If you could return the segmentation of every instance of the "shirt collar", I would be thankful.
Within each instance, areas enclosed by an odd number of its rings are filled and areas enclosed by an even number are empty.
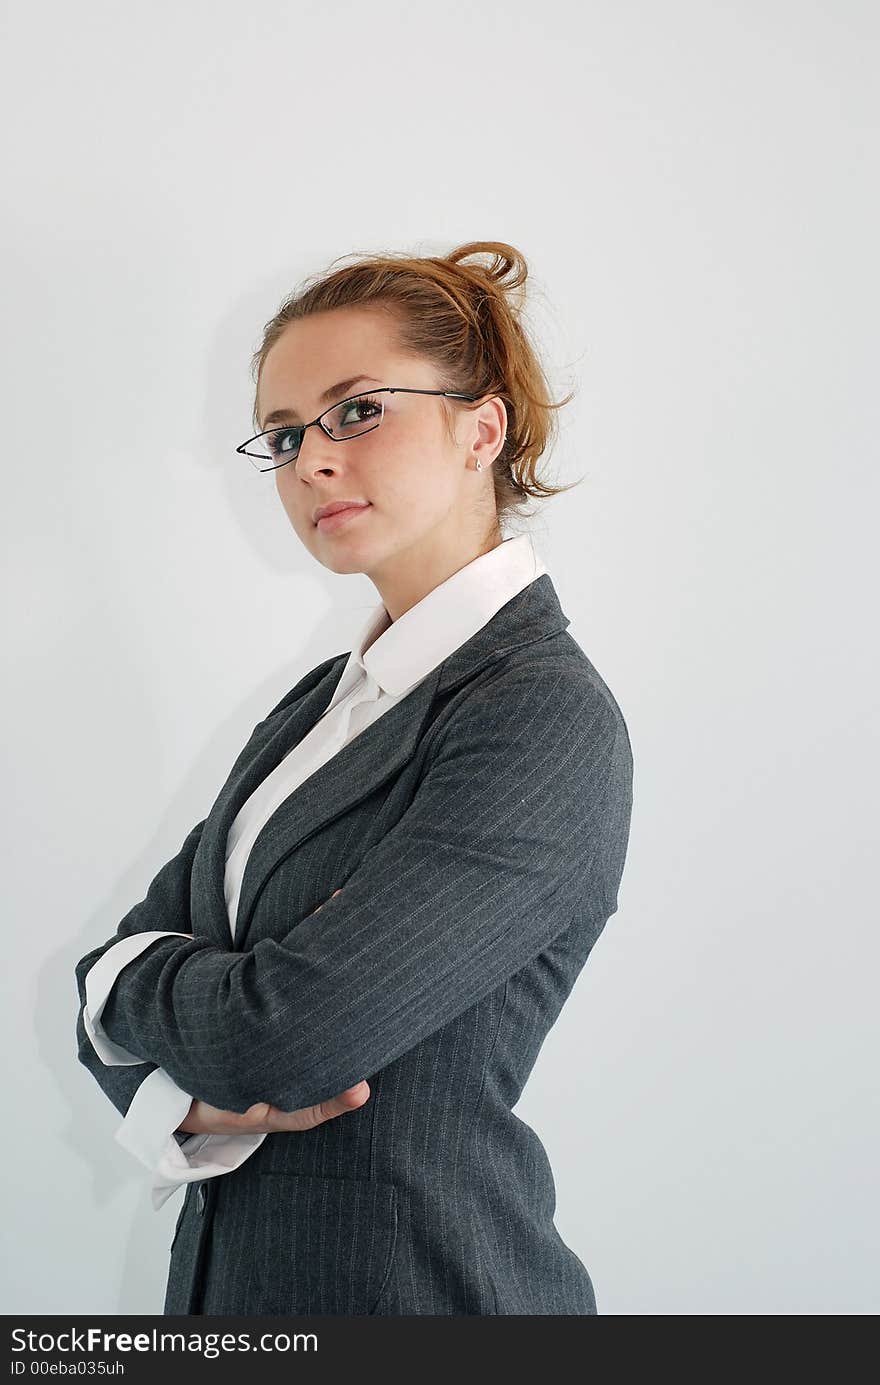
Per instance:
[[[380,691],[395,697],[402,697],[486,624],[511,598],[547,571],[528,533],[502,540],[493,550],[481,555],[447,578],[392,623],[383,602],[373,608],[363,625],[326,711],[334,706],[365,678],[377,697]]]

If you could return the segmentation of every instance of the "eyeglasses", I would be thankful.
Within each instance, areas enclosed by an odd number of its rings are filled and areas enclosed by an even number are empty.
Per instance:
[[[257,470],[262,472],[278,468],[296,459],[300,450],[306,428],[319,425],[327,436],[337,442],[348,440],[379,427],[384,416],[384,401],[375,397],[385,393],[401,393],[431,395],[475,401],[480,395],[441,390],[409,389],[398,387],[382,387],[373,391],[352,396],[333,406],[306,425],[285,425],[261,432],[236,448],[236,452],[247,456]],[[259,465],[260,461],[269,462],[268,466]]]

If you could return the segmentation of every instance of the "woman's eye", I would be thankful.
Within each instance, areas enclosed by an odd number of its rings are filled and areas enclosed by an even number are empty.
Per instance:
[[[381,404],[377,400],[362,396],[344,406],[343,421],[343,426],[349,426],[353,423],[365,421],[381,412]]]
[[[270,449],[274,455],[279,455],[287,451],[295,450],[297,445],[297,430],[288,429],[281,430],[269,436]]]

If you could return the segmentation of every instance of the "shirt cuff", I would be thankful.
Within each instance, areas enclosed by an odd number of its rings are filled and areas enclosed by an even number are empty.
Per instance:
[[[158,938],[169,936],[191,937],[189,933],[170,930],[134,933],[114,943],[96,960],[85,976],[85,1002],[82,1015],[85,1030],[101,1061],[106,1065],[131,1065],[144,1062],[143,1056],[135,1055],[109,1039],[100,1025],[100,1016],[115,981],[122,969]]]
[[[181,1089],[162,1068],[157,1068],[142,1081],[133,1098],[123,1121],[114,1134],[116,1141],[151,1171],[156,1168],[170,1137],[185,1118],[192,1104],[192,1097]]]
[[[223,1175],[238,1167],[255,1152],[269,1132],[234,1135],[188,1134],[181,1145],[176,1140],[175,1131],[189,1110],[193,1098],[176,1085],[164,1069],[156,1068],[140,1085],[114,1138],[152,1172],[152,1205],[157,1211],[177,1189],[189,1182]]]
[[[168,1138],[154,1170],[151,1193],[153,1209],[158,1211],[178,1187],[190,1182],[224,1175],[239,1167],[260,1147],[268,1132],[251,1134],[229,1135],[194,1134],[181,1146],[172,1136]]]

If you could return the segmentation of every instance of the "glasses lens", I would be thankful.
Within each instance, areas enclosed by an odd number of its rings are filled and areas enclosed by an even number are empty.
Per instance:
[[[244,453],[259,471],[280,466],[296,458],[300,448],[302,429],[297,426],[290,426],[265,432],[248,441]]]
[[[327,412],[322,419],[324,430],[335,439],[340,440],[358,435],[378,426],[383,416],[383,401],[379,398],[366,394],[362,394],[345,401]]]

